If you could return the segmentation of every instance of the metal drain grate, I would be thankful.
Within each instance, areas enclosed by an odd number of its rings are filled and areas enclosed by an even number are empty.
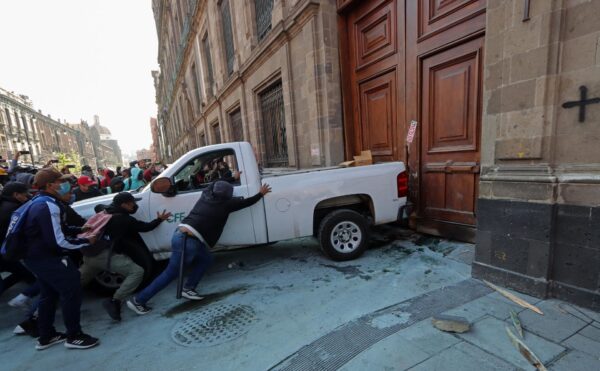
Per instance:
[[[185,319],[177,323],[174,327],[171,333],[172,339],[179,345],[190,347],[207,347],[220,344],[234,339],[242,335],[247,332],[251,324],[255,322],[256,318],[254,310],[250,306],[240,305],[223,304],[209,307],[192,313]]]

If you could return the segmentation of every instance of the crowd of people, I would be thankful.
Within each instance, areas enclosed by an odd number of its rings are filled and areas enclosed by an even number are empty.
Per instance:
[[[103,195],[128,191],[136,191],[148,184],[166,168],[162,163],[152,161],[148,159],[130,161],[128,168],[117,167],[116,170],[99,168],[97,175],[90,165],[81,166],[79,177],[74,173],[75,165],[62,166],[59,170],[63,175],[69,175],[68,179],[73,189],[72,196],[72,202],[79,201]],[[39,169],[33,166],[24,166],[18,162],[22,152],[17,152],[12,160],[4,166],[0,166],[0,191],[7,182],[16,181],[26,184],[34,195],[37,191],[37,187],[33,184],[33,178]],[[57,169],[58,160],[50,160],[42,168],[52,167]]]
[[[178,294],[190,300],[201,300],[202,296],[196,291],[196,287],[213,260],[209,249],[216,244],[226,224],[229,214],[254,204],[271,190],[266,183],[255,196],[245,199],[233,198],[233,186],[226,176],[215,180],[205,189],[196,204],[175,230],[172,240],[172,252],[167,268],[145,287],[140,287],[145,273],[132,257],[131,250],[136,248],[136,233],[152,231],[172,215],[165,210],[150,222],[143,222],[133,217],[138,208],[134,196],[128,191],[137,190],[161,172],[161,166],[147,166],[143,163],[131,163],[128,169],[104,170],[102,177],[95,175],[89,167],[83,167],[81,176],[74,178],[69,168],[57,169],[51,164],[35,172],[23,171],[16,164],[19,157],[4,171],[0,201],[0,239],[2,246],[0,257],[0,272],[10,272],[8,276],[0,280],[0,295],[18,281],[28,284],[16,297],[9,300],[8,305],[27,309],[25,319],[13,330],[17,334],[24,334],[37,338],[36,349],[42,350],[61,343],[72,349],[86,349],[100,344],[98,339],[83,332],[80,318],[82,299],[81,289],[101,271],[120,273],[125,279],[111,297],[101,303],[112,320],[120,321],[122,303],[140,316],[151,311],[149,300],[180,275],[180,269],[184,266],[190,268],[190,274]],[[69,206],[75,201],[113,192],[112,204],[105,208],[97,208],[97,213],[86,221]],[[66,333],[58,332],[53,325],[58,302],[62,311]]]

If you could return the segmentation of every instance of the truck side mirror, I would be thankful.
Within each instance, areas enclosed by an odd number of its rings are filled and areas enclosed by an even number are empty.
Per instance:
[[[155,193],[159,193],[165,195],[171,195],[173,186],[170,179],[168,178],[157,178],[152,182],[151,187],[151,191]]]

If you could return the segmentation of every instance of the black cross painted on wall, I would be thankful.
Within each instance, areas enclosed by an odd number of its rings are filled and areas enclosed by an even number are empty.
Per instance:
[[[571,101],[563,103],[562,108],[568,108],[579,107],[579,122],[582,123],[585,121],[585,111],[587,105],[592,104],[600,103],[600,97],[588,99],[587,94],[588,90],[586,86],[579,86],[580,94],[580,101]]]

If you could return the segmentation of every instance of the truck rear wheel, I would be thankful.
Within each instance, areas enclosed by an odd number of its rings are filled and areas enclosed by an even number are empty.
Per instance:
[[[325,254],[334,260],[339,261],[351,260],[359,257],[366,250],[368,237],[368,222],[361,214],[355,211],[346,209],[339,209],[327,214],[320,223],[318,237],[321,248]]]

